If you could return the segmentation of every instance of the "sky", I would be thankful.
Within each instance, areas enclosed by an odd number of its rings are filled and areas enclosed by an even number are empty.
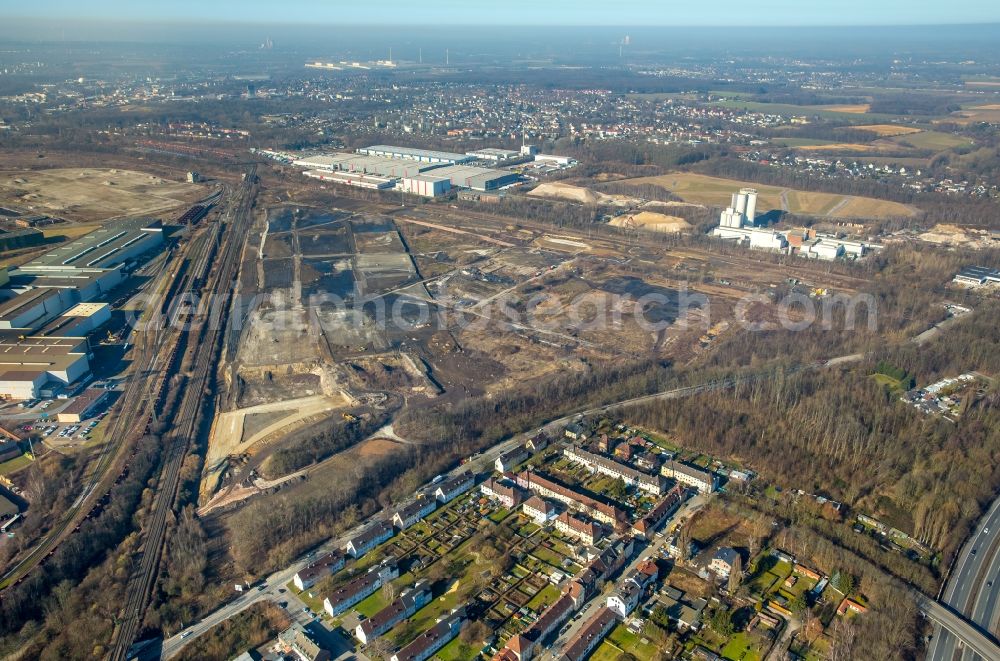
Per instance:
[[[372,2],[361,0],[137,0],[37,0],[33,2],[0,2],[0,18],[52,19],[61,22],[79,18],[104,21],[133,21],[282,23],[367,24],[399,25],[412,24],[470,25],[487,23],[495,25],[539,25],[710,26],[715,25],[806,26],[978,24],[1000,22],[1000,3],[995,0],[958,0],[948,3],[925,0],[702,0],[517,0],[376,0]]]

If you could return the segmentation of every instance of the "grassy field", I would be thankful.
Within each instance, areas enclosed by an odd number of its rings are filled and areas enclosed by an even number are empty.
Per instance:
[[[728,641],[721,651],[721,656],[726,659],[730,659],[736,661],[757,661],[762,658],[763,652],[766,650],[754,638],[745,632],[740,632],[733,635]]]
[[[865,124],[888,122],[898,118],[896,115],[866,112],[867,106],[819,105],[813,106],[773,103],[765,103],[735,99],[727,99],[720,101],[714,101],[710,104],[720,107],[791,116],[814,116],[826,119],[836,119]]]
[[[0,475],[7,475],[18,471],[26,467],[31,464],[32,460],[29,454],[25,453],[25,454],[0,464]]]
[[[603,643],[598,647],[590,658],[594,661],[616,661],[624,653],[629,653],[639,659],[649,659],[656,658],[657,646],[650,641],[642,642],[642,638],[630,632],[624,625],[620,624],[611,631]]]
[[[914,127],[894,124],[873,124],[871,125],[862,125],[854,127],[859,130],[869,131],[881,137],[889,137],[922,132],[922,129]]]
[[[867,218],[907,217],[915,215],[915,210],[906,205],[877,199],[825,193],[810,192],[738,181],[691,173],[672,173],[666,175],[629,179],[624,182],[632,185],[652,184],[669,190],[687,202],[718,206],[726,206],[730,203],[731,195],[743,187],[754,187],[758,192],[758,213],[781,208],[792,213],[840,218],[858,217]]]
[[[918,149],[925,150],[943,151],[949,149],[972,144],[969,140],[961,136],[935,131],[923,131],[923,132],[907,135],[899,135],[892,139],[899,144],[909,144]]]
[[[777,145],[791,148],[812,147],[824,146],[834,144],[832,141],[806,138],[782,138],[772,141]]]

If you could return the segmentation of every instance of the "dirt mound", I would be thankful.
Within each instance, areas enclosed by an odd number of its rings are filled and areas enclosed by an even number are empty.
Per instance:
[[[601,202],[603,196],[586,188],[560,183],[543,183],[527,194],[530,196],[554,199],[561,199],[584,204],[597,204]]]
[[[687,221],[679,217],[653,212],[643,211],[636,214],[619,216],[613,219],[610,224],[617,227],[631,226],[649,231],[672,233],[691,231],[692,227]]]

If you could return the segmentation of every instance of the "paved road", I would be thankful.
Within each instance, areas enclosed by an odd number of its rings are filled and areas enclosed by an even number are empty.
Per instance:
[[[1000,499],[999,497],[979,523],[973,534],[963,547],[953,568],[941,601],[959,612],[971,616],[971,620],[987,631],[996,631],[993,625],[1000,610],[1000,546]],[[934,630],[934,634],[927,658],[931,661],[951,661],[956,658],[969,659],[983,658],[960,645],[954,634],[938,625]]]

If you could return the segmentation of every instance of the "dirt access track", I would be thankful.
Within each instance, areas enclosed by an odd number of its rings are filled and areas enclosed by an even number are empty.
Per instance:
[[[64,169],[0,171],[0,206],[8,205],[38,214],[52,215],[78,222],[91,222],[124,216],[154,216],[195,202],[206,194],[206,186],[168,180],[148,173],[118,169],[68,168]]]
[[[311,422],[327,417],[334,411],[351,407],[354,403],[345,393],[339,396],[319,395],[270,403],[219,413],[215,421],[208,446],[201,489],[203,494],[214,493],[229,457],[250,452],[255,446],[284,435]]]

